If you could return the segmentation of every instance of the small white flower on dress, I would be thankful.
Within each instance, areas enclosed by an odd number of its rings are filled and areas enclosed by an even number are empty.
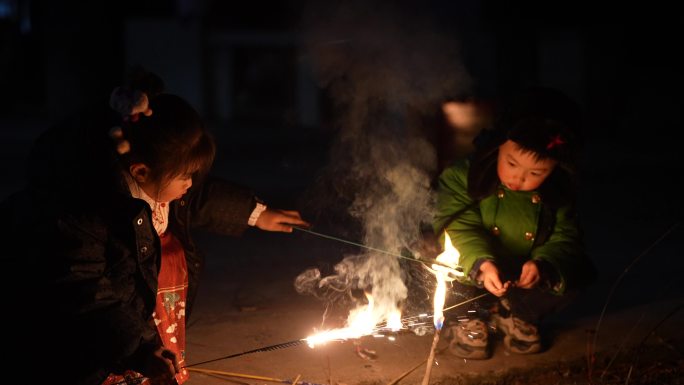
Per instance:
[[[174,333],[174,332],[176,329],[178,324],[177,323],[173,323],[166,329],[166,333]]]
[[[175,336],[170,338],[170,342],[174,343],[175,345],[177,342],[177,340]]]

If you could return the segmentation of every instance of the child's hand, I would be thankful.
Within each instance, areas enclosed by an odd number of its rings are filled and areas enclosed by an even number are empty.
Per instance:
[[[503,283],[501,282],[498,269],[494,263],[490,261],[484,261],[480,266],[480,272],[478,276],[479,280],[483,281],[484,287],[495,296],[499,297],[503,296],[511,285],[510,281]]]
[[[519,279],[516,283],[516,286],[525,289],[530,289],[537,285],[540,280],[540,273],[538,267],[534,261],[527,261],[522,267],[522,271]]]
[[[272,209],[268,208],[260,214],[255,225],[260,229],[267,231],[292,232],[293,230],[293,226],[303,227],[307,228],[311,225],[302,219],[298,211]]]
[[[143,368],[141,368],[140,373],[149,378],[151,385],[166,385],[175,383],[174,376],[181,370],[175,353],[161,346],[150,352],[144,359]]]

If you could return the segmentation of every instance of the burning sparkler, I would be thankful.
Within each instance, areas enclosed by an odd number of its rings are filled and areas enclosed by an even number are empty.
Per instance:
[[[400,311],[396,308],[387,315],[381,314],[375,309],[372,295],[366,293],[368,304],[352,311],[348,317],[347,326],[343,328],[336,329],[320,332],[305,338],[309,346],[312,348],[330,341],[340,340],[357,339],[368,335],[372,335],[384,330],[397,331],[402,328],[401,315]],[[378,328],[377,325],[383,322],[387,323],[382,327]]]
[[[436,289],[434,299],[434,308],[433,319],[435,330],[433,341],[428,358],[426,366],[426,371],[421,385],[427,385],[429,381],[432,365],[434,361],[435,350],[439,340],[439,334],[444,322],[444,317],[443,313],[446,296],[446,282],[451,282],[459,276],[463,275],[462,271],[457,270],[460,254],[456,248],[452,245],[449,235],[445,231],[445,240],[444,251],[435,260],[440,263],[432,264],[432,269],[429,269],[436,275]]]

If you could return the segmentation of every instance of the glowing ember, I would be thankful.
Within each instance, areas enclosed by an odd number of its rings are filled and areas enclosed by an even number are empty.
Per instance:
[[[437,283],[434,301],[434,310],[433,321],[436,329],[441,330],[444,320],[443,311],[446,294],[446,281],[452,282],[457,276],[461,276],[464,274],[457,270],[460,254],[457,249],[453,246],[448,233],[445,232],[445,239],[444,250],[436,259],[439,264],[432,264],[432,271],[436,277]]]
[[[382,328],[396,331],[402,328],[401,317],[401,313],[397,310],[392,311],[387,317],[381,314],[375,314],[373,297],[367,293],[368,304],[352,311],[348,317],[347,323],[347,327],[320,332],[305,338],[308,345],[312,348],[330,341],[340,340],[355,339],[374,334],[379,328],[375,326],[385,321],[387,326]]]
[[[401,313],[398,311],[393,311],[388,318],[387,323],[387,328],[388,328],[393,331],[397,331],[401,329],[403,326],[401,320]]]

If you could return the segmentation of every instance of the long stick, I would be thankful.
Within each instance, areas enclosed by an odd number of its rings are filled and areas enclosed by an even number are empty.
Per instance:
[[[411,256],[407,256],[377,248],[373,247],[360,243],[351,241],[337,237],[317,232],[304,228],[293,226],[293,230],[294,229],[314,235],[324,238],[337,241],[348,244],[356,246],[380,253],[392,256],[397,258],[409,260],[415,262],[426,264],[437,264],[449,268],[453,268],[435,259],[426,257],[418,259],[418,258]]]
[[[677,226],[681,223],[678,221],[673,224],[657,239],[629,263],[613,284],[609,292],[593,332],[593,339],[587,353],[591,353],[591,357],[587,357],[588,365],[587,371],[589,382],[592,383],[593,367],[595,361],[594,352],[595,352],[601,324],[606,312],[609,303],[618,286],[631,268],[638,263],[640,259],[644,256],[671,233],[672,233]]]
[[[427,361],[425,374],[423,380],[421,384],[424,385],[428,385],[434,360],[435,353],[436,347],[439,341],[439,336],[441,329],[437,329],[435,332],[432,344],[429,355]]]
[[[427,359],[422,361],[412,368],[403,373],[399,376],[387,384],[388,385],[395,385],[401,380],[410,374],[425,363],[427,362]]]
[[[221,375],[221,376],[251,379],[273,382],[290,384],[307,385],[323,385],[309,382],[299,381],[297,380],[302,376],[298,376],[295,381],[285,380],[277,378],[245,374],[215,370],[210,369],[194,368],[187,368],[187,370],[206,374]]]
[[[274,345],[268,346],[239,353],[229,355],[204,361],[191,364],[184,366],[187,368],[221,360],[227,359],[258,352],[272,351],[273,350],[289,347],[300,345],[306,341],[305,339],[300,339]]]

